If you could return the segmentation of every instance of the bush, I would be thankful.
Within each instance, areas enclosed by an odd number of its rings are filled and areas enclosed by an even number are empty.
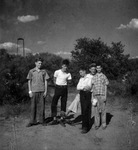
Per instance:
[[[127,86],[127,91],[132,95],[138,95],[138,70],[135,70],[133,71],[129,73],[128,72],[126,84]]]
[[[109,94],[118,96],[121,95],[119,96],[124,96],[128,94],[126,89],[126,85],[121,81],[111,80],[109,85],[108,88],[108,92]]]
[[[45,53],[46,54],[41,54],[38,56],[34,56],[32,55],[25,57],[13,55],[9,55],[5,50],[0,50],[0,74],[1,78],[0,83],[0,105],[7,104],[12,104],[10,105],[17,104],[27,101],[29,99],[28,94],[28,89],[27,80],[26,78],[29,71],[31,69],[35,67],[35,58],[38,57],[42,57],[44,61],[43,66],[44,69],[47,69],[47,71],[50,77],[52,77],[55,70],[59,68],[62,58],[53,54]]]

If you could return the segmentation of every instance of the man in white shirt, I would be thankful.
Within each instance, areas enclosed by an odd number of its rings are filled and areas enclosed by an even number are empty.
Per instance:
[[[91,95],[92,83],[92,78],[90,78],[90,76],[86,74],[86,68],[82,67],[81,67],[79,72],[81,77],[77,85],[77,90],[79,90],[80,96],[81,109],[82,119],[82,132],[80,133],[87,133],[89,131],[90,127],[91,110],[91,97],[92,93]]]
[[[52,125],[58,124],[57,117],[56,118],[57,114],[57,104],[60,97],[61,99],[61,118],[60,123],[64,126],[65,126],[64,122],[66,109],[67,99],[68,91],[67,86],[69,81],[70,82],[72,78],[70,73],[68,73],[67,68],[68,70],[69,61],[65,59],[66,60],[63,60],[61,69],[55,71],[54,73],[54,77],[55,91],[52,101],[51,107],[51,111],[53,119],[53,121],[49,124]]]
[[[78,92],[76,96],[75,97],[75,98],[69,106],[67,111],[66,113],[67,117],[70,113],[77,113],[78,111],[78,107],[80,103],[80,95]],[[96,72],[96,65],[97,64],[93,63],[89,66],[89,70],[90,72],[91,73],[87,74],[87,78],[88,77],[92,78],[93,81],[93,78]],[[73,122],[70,121],[71,125]],[[93,89],[90,91],[93,92]]]

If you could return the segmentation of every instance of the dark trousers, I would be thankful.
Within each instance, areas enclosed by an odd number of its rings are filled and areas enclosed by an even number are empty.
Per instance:
[[[44,92],[35,92],[34,91],[33,96],[31,99],[31,118],[30,122],[33,123],[37,122],[37,113],[38,115],[38,120],[41,124],[42,123],[44,122],[45,114],[45,100],[43,96]]]
[[[56,86],[55,89],[55,93],[52,100],[51,110],[52,114],[52,117],[56,117],[57,115],[57,104],[60,97],[61,99],[61,116],[64,116],[66,111],[67,97],[68,92],[67,87],[68,86],[64,87]]]
[[[91,113],[91,92],[84,91],[80,91],[80,99],[81,107],[82,121],[82,128],[88,130],[89,130],[90,125]]]

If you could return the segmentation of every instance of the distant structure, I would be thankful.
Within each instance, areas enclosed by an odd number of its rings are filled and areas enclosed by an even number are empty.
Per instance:
[[[23,53],[23,57],[25,57],[25,51],[24,47],[25,43],[24,45],[24,39],[22,38],[18,38],[17,41],[17,56],[19,53],[19,43],[22,42]]]

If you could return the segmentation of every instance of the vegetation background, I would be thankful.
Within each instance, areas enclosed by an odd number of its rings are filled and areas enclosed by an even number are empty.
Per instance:
[[[80,66],[88,67],[91,63],[95,62],[97,63],[101,63],[103,67],[103,71],[106,75],[110,81],[108,89],[108,93],[109,95],[125,97],[132,97],[133,101],[137,104],[136,98],[138,95],[138,59],[131,59],[129,55],[124,54],[124,45],[120,42],[112,42],[110,46],[102,42],[100,38],[96,39],[90,39],[85,37],[83,38],[77,39],[74,48],[71,52],[70,65],[69,71],[70,71],[73,77],[72,87],[75,87],[79,79],[78,71]],[[34,55],[32,54],[24,57],[19,55],[13,55],[9,54],[7,50],[1,48],[0,53],[0,104],[1,106],[5,105],[9,107],[10,106],[15,106],[19,107],[19,103],[21,105],[30,102],[30,100],[28,96],[28,92],[27,81],[26,77],[30,69],[36,66],[34,64],[36,57],[41,57],[43,60],[43,68],[46,69],[50,77],[50,79],[48,83],[51,88],[53,85],[53,74],[55,70],[59,69],[63,58],[54,54],[48,53],[47,52]],[[17,115],[19,113],[16,108],[11,110],[16,110]]]

